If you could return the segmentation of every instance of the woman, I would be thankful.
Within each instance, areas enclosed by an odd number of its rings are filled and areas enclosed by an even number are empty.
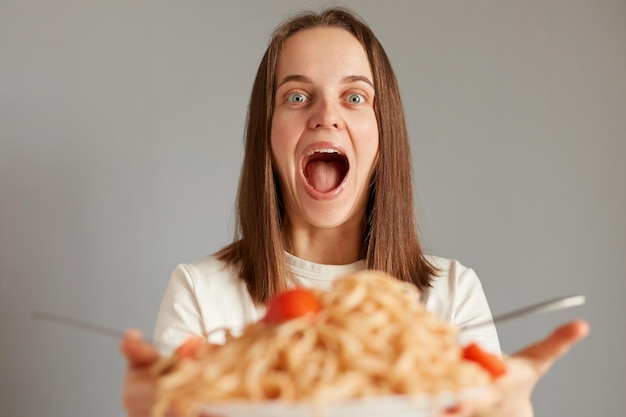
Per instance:
[[[236,330],[262,316],[265,304],[272,295],[294,285],[325,287],[336,277],[365,268],[380,269],[417,286],[428,309],[459,326],[492,317],[479,282],[473,271],[453,261],[423,255],[420,248],[414,217],[408,140],[397,82],[385,53],[368,26],[344,9],[330,9],[318,14],[309,13],[297,16],[277,28],[262,61],[253,87],[248,116],[246,148],[238,195],[239,236],[236,241],[214,255],[196,263],[177,267],[166,290],[154,333],[161,352],[166,354],[193,334],[208,337],[211,342],[220,343],[219,334],[207,334],[214,328],[228,327]],[[516,356],[507,378],[523,377],[525,387],[507,391],[509,396],[500,398],[498,416],[532,415],[529,398],[536,379],[573,343],[587,332],[586,323],[575,322],[564,327],[545,340]],[[154,380],[148,369],[160,354],[131,330],[121,345],[129,363],[124,399],[130,416],[147,415],[154,400]],[[491,351],[500,351],[494,326],[489,326],[461,334],[461,343],[475,340]],[[470,407],[453,411],[459,415],[471,412]]]

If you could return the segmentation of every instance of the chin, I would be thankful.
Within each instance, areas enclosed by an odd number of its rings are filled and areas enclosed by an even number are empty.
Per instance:
[[[311,210],[307,210],[305,217],[307,223],[316,228],[323,229],[330,229],[339,228],[343,226],[346,226],[351,223],[355,223],[358,221],[352,216],[353,210],[348,210],[343,207],[334,209],[329,208],[322,210],[317,210],[313,213]]]

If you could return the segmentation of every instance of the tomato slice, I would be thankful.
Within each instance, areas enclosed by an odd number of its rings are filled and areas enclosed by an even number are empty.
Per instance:
[[[506,367],[504,361],[497,355],[484,350],[476,343],[471,343],[464,347],[462,354],[463,358],[477,363],[483,367],[491,376],[494,379],[498,378],[506,372]]]
[[[306,316],[314,316],[322,307],[320,301],[313,291],[305,288],[295,288],[281,293],[272,298],[269,303],[263,321],[268,324],[278,324],[296,318]]]

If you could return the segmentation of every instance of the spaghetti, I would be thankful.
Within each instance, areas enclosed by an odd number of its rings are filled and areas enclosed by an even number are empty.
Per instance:
[[[274,326],[260,321],[247,325],[239,338],[227,333],[226,343],[190,360],[179,361],[171,371],[159,378],[159,401],[154,410],[156,415],[162,415],[169,406],[188,411],[195,404],[238,400],[253,401],[279,400],[291,402],[306,401],[316,404],[361,397],[398,394],[411,395],[449,391],[487,384],[490,380],[489,374],[478,364],[463,359],[457,339],[458,330],[433,316],[419,301],[419,293],[414,286],[377,271],[365,271],[336,280],[328,291],[314,290],[321,303],[321,309],[314,318],[304,316]]]

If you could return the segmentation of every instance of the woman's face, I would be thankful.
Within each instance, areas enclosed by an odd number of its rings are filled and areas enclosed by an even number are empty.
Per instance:
[[[271,133],[271,144],[274,167],[278,172],[288,225],[294,227],[334,228],[343,225],[361,227],[368,198],[368,187],[377,157],[379,141],[378,126],[375,114],[373,78],[365,50],[356,38],[345,30],[338,28],[314,28],[301,31],[291,36],[284,44],[276,68],[276,92]]]

